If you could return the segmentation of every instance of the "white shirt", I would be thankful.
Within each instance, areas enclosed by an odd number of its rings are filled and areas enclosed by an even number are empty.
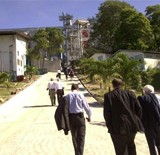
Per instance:
[[[59,80],[57,83],[57,89],[63,89],[63,86],[61,82]]]
[[[51,89],[57,89],[57,83],[54,81],[50,81],[48,84],[48,88]]]

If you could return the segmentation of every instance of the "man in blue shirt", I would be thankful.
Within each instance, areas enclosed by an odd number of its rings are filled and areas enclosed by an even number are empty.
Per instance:
[[[69,114],[70,128],[72,136],[72,140],[75,152],[75,155],[83,155],[84,145],[85,140],[85,136],[86,128],[84,115],[83,111],[84,109],[88,116],[88,118],[86,118],[90,123],[91,119],[91,110],[88,103],[87,102],[83,94],[79,93],[78,91],[79,89],[78,84],[72,84],[71,89],[72,92],[66,95],[65,97],[69,106]]]

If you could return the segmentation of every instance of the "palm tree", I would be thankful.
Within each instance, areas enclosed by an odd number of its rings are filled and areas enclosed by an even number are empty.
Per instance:
[[[141,60],[130,59],[128,56],[122,53],[117,53],[119,54],[116,54],[113,58],[115,62],[115,66],[116,70],[115,71],[120,78],[125,82],[125,89],[132,84],[134,79],[135,79],[139,76],[141,75],[141,71],[140,68],[141,66],[144,62]]]
[[[82,69],[83,69],[85,74],[88,75],[89,79],[92,81],[94,81],[95,77],[99,82],[100,83],[100,87],[101,89],[103,84],[104,86],[108,80],[108,84],[109,82],[110,84],[111,78],[114,74],[114,61],[111,59],[110,59],[103,61],[98,61],[91,59],[83,59],[80,64],[81,68]],[[110,91],[110,86],[109,89]]]

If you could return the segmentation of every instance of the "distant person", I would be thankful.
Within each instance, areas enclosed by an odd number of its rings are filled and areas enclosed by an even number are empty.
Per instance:
[[[68,67],[66,66],[64,66],[64,72],[66,80],[68,79]]]
[[[57,72],[56,78],[62,79],[61,78],[61,71],[59,69]]]
[[[150,152],[150,155],[160,155],[160,104],[158,100],[159,96],[154,94],[154,87],[151,85],[147,85],[143,88],[144,94],[143,96],[138,96],[138,99],[142,107],[143,111],[142,123],[143,123],[145,130],[145,134],[148,144]],[[157,147],[157,152],[156,150]]]
[[[72,68],[68,71],[70,72],[68,73],[71,79],[72,80],[73,80],[74,74],[74,72]]]
[[[113,144],[115,149],[116,155],[136,155],[136,148],[134,140],[137,132],[139,131],[143,131],[143,126],[141,122],[142,110],[140,104],[137,99],[134,93],[130,91],[126,90],[124,90],[121,88],[123,85],[123,81],[120,79],[114,79],[112,82],[113,89],[112,91],[105,94],[104,95],[104,117],[109,134],[110,133]]]
[[[49,94],[52,106],[56,105],[56,97],[57,83],[52,79],[54,78],[51,78],[47,86],[47,90],[49,90]]]
[[[57,82],[57,96],[58,104],[60,104],[63,96],[64,94],[64,87],[62,83],[58,77]]]
[[[71,130],[73,146],[74,146],[75,155],[83,155],[85,139],[86,130],[86,126],[85,122],[84,113],[84,109],[88,116],[88,118],[86,118],[90,123],[91,119],[91,110],[88,103],[87,102],[83,94],[79,93],[79,89],[78,84],[72,84],[71,89],[71,93],[67,94],[65,97],[66,100],[69,105],[69,114],[70,130]]]

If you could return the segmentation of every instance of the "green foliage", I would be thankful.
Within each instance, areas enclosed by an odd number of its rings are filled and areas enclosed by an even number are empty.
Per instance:
[[[120,18],[121,12],[125,9],[130,8],[134,9],[128,3],[124,2],[109,0],[108,0],[101,4],[101,5],[99,8],[99,12],[97,15],[97,22],[93,27],[93,31],[91,34],[92,41],[99,47],[99,49],[115,52],[117,49],[116,43],[115,40],[115,34],[117,33],[117,29],[118,29],[121,22]]]
[[[117,53],[113,58],[115,62],[116,70],[117,75],[125,82],[125,88],[126,88],[132,84],[134,78],[135,80],[137,76],[140,76],[140,67],[143,62],[144,61],[140,60],[131,59],[126,55],[122,53]]]
[[[33,66],[27,66],[29,65],[25,66],[26,70],[25,71],[25,75],[28,75],[29,77],[30,80],[34,74],[35,76],[38,72],[38,71],[37,67]]]
[[[1,73],[0,74],[0,85],[2,85],[6,87],[8,90],[10,86],[10,80],[9,82],[10,77],[8,73],[4,72],[3,72]]]
[[[9,74],[5,72],[1,72],[3,73],[0,73],[0,84],[2,84],[8,81],[9,81]]]
[[[148,19],[141,13],[139,13],[135,10],[131,9],[126,9],[122,11],[120,17],[121,22],[119,27],[117,30],[116,36],[115,40],[117,44],[117,49],[128,49],[141,50],[145,50],[149,49],[150,45],[151,35],[152,33],[150,23]]]
[[[146,9],[146,16],[149,20],[152,27],[153,33],[153,38],[152,47],[151,45],[152,50],[160,51],[160,5],[155,5],[153,6],[148,6]]]
[[[37,31],[33,37],[33,40],[36,44],[35,48],[38,50],[43,49],[41,50],[45,50],[49,47],[48,38],[48,34],[46,30],[41,29]]]
[[[44,64],[44,58],[48,55],[52,55],[56,53],[62,52],[63,50],[64,39],[63,37],[62,30],[58,28],[48,28],[44,29],[39,29],[34,35],[32,39],[32,40],[35,44],[34,48],[33,49],[29,48],[28,51],[28,57],[30,60],[34,59],[43,60],[43,64]],[[43,68],[45,66],[42,66],[42,67]]]
[[[82,71],[83,69],[84,73],[84,74],[88,75],[88,76],[93,83],[95,79],[95,78],[103,82],[104,86],[107,82],[109,87],[110,84],[112,79],[116,77],[121,78],[125,83],[125,87],[126,89],[133,86],[137,88],[139,87],[140,88],[145,81],[144,79],[142,80],[141,76],[146,77],[144,73],[142,74],[142,72],[140,68],[141,66],[144,62],[141,60],[130,59],[127,55],[121,53],[117,53],[115,56],[104,61],[98,61],[91,59],[85,59],[81,60],[80,64],[79,64]]]
[[[154,87],[155,89],[159,89],[160,91],[160,71],[159,71],[153,75],[152,78],[152,83],[151,83]]]
[[[64,42],[64,38],[62,32],[63,31],[59,28],[47,28],[46,31],[48,34],[48,40],[49,44],[48,53],[51,54],[62,52],[63,52]]]
[[[146,72],[147,72],[150,78],[151,79],[149,84],[153,85],[155,89],[159,89],[160,91],[160,69],[158,68],[153,69],[149,68]]]

